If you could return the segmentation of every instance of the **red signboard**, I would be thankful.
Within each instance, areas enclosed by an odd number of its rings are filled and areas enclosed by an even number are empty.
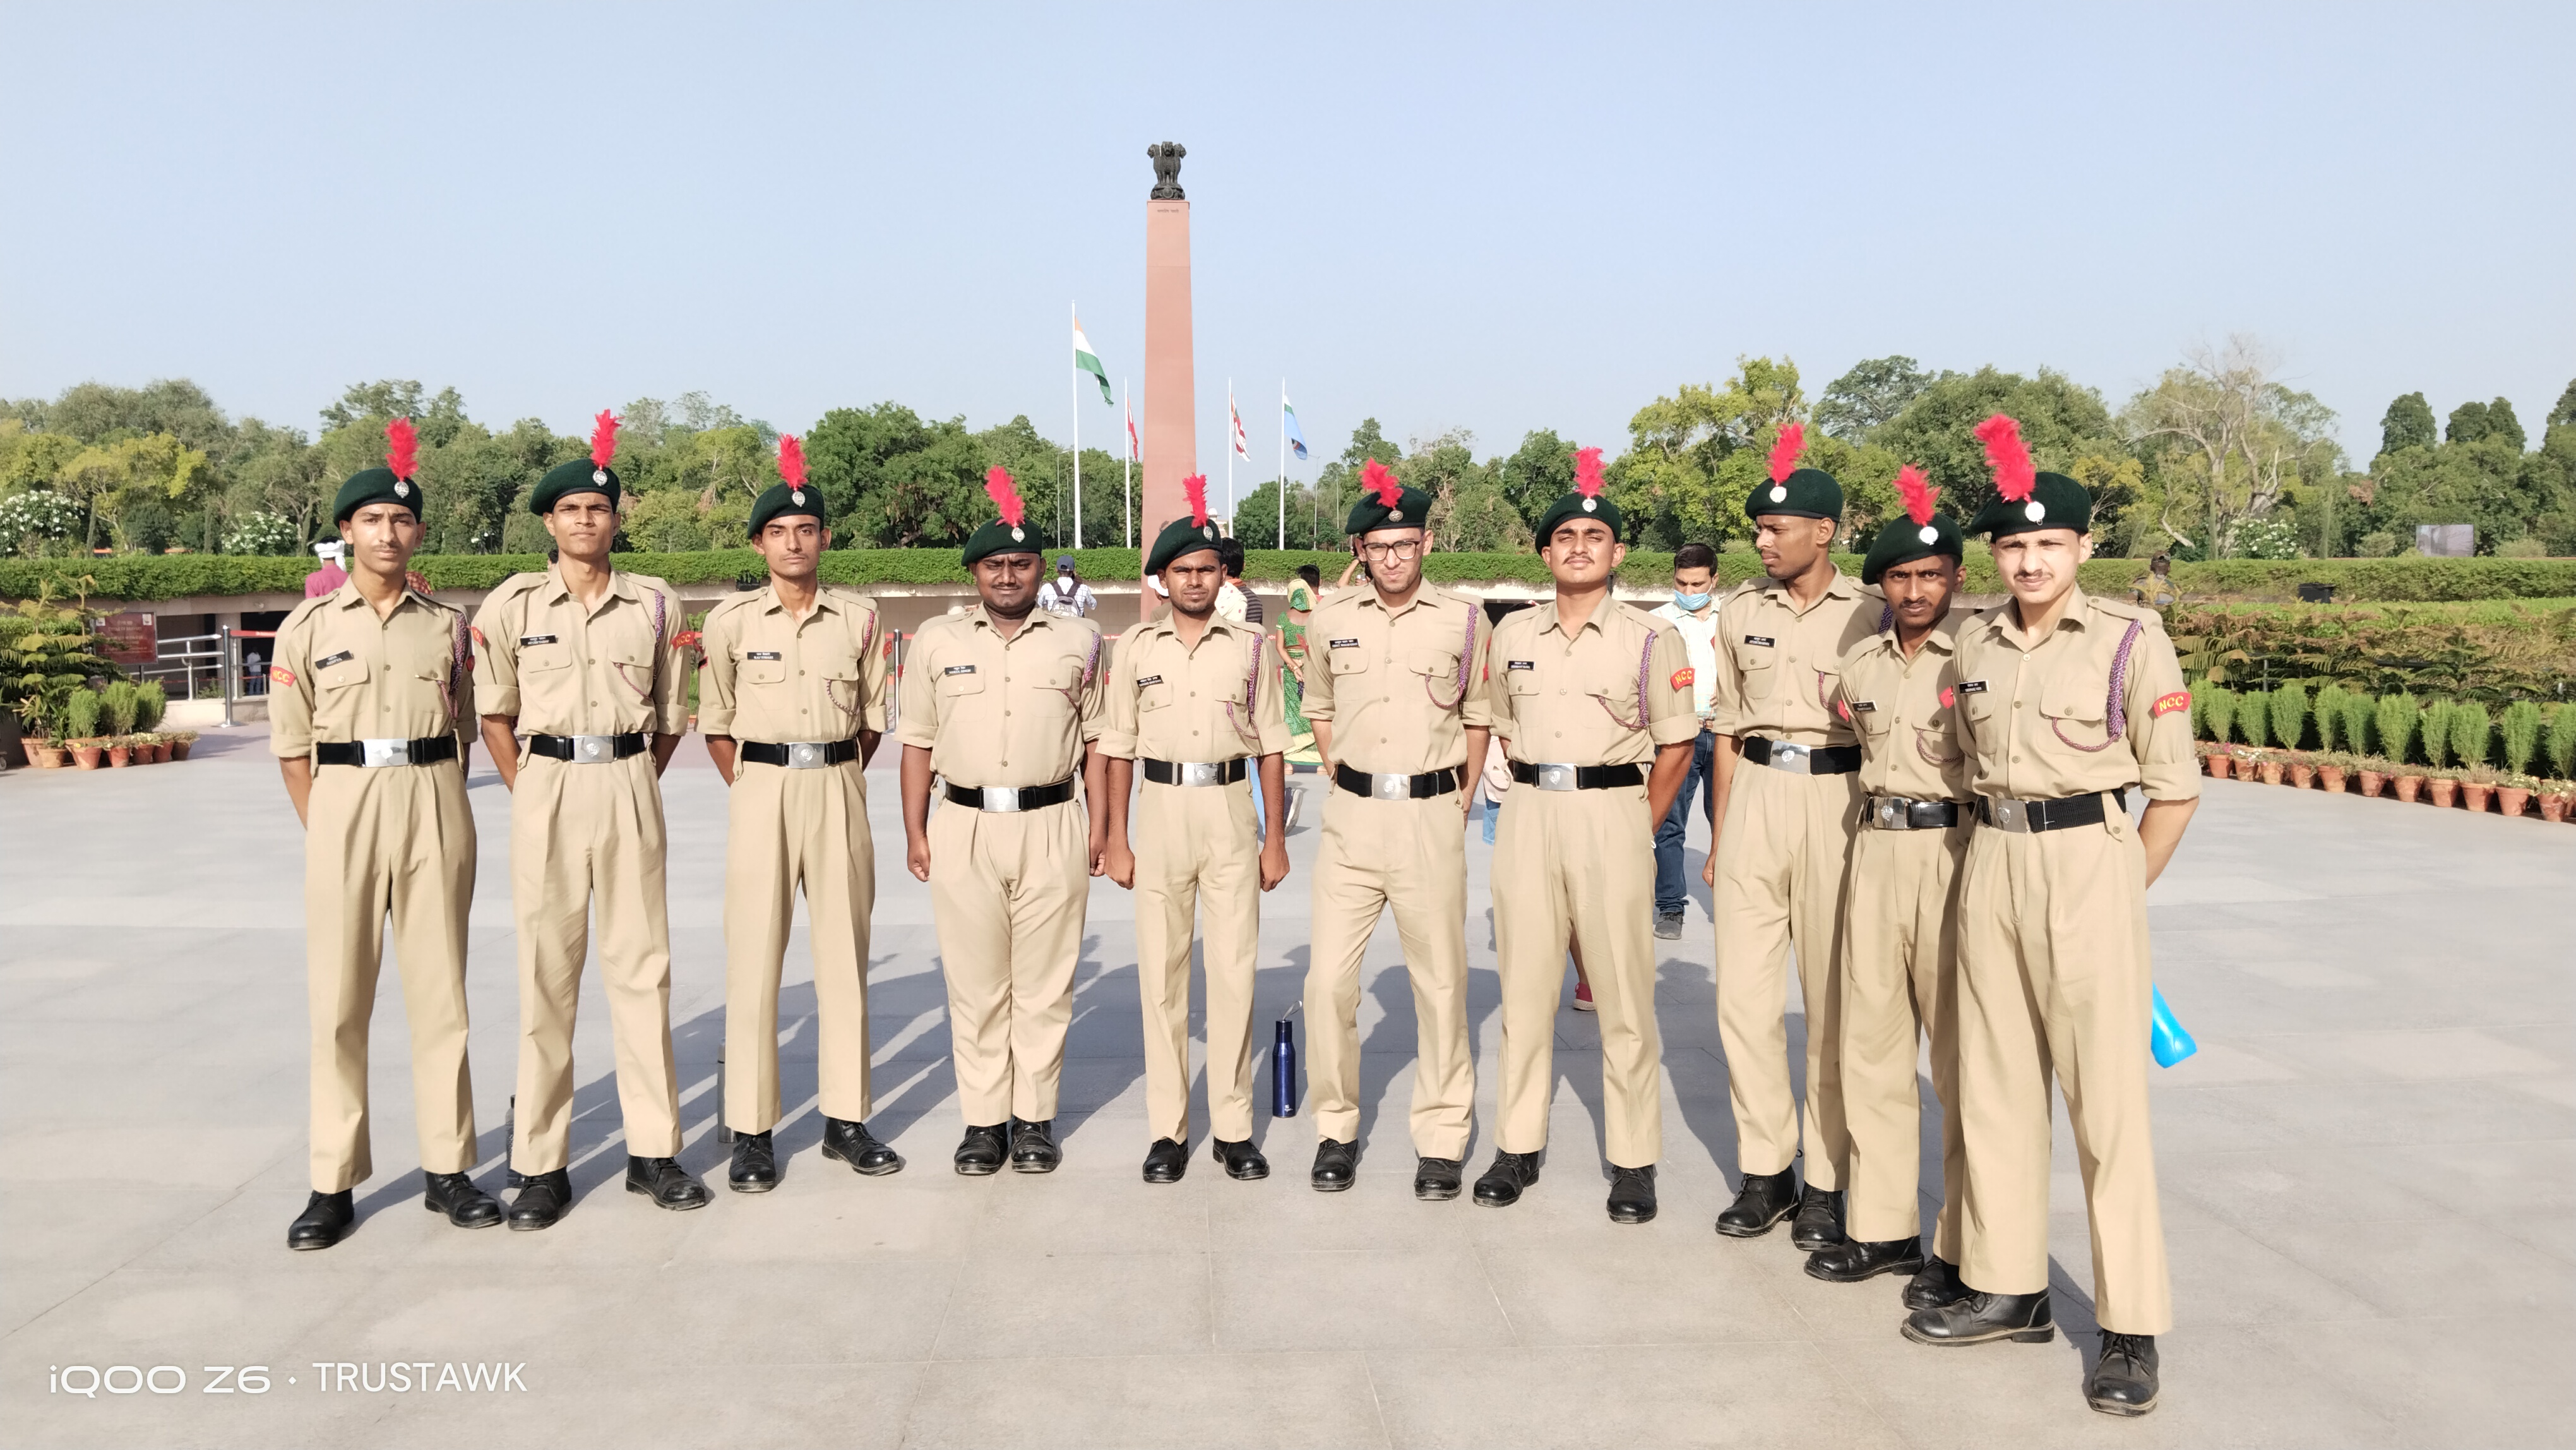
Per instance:
[[[131,611],[109,616],[101,621],[98,630],[102,654],[110,661],[121,666],[149,665],[157,658],[156,616],[150,612]]]

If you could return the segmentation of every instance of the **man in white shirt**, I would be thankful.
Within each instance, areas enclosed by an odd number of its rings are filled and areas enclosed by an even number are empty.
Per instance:
[[[1096,611],[1099,602],[1096,595],[1077,576],[1073,555],[1064,553],[1057,560],[1057,576],[1038,590],[1038,606],[1053,615],[1064,617],[1082,617]]]
[[[1683,859],[1689,809],[1696,803],[1707,817],[1710,810],[1709,784],[1715,737],[1710,728],[1716,664],[1714,646],[1718,617],[1714,580],[1715,551],[1707,544],[1687,543],[1675,552],[1673,600],[1650,611],[1654,617],[1673,621],[1683,637],[1693,674],[1693,697],[1701,727],[1695,741],[1689,771],[1656,833],[1656,936],[1678,940],[1688,899]]]

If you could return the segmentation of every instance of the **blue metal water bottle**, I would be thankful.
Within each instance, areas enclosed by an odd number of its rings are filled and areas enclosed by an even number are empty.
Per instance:
[[[1298,1075],[1297,1052],[1291,1019],[1284,1017],[1277,1022],[1271,1062],[1272,1072],[1272,1110],[1274,1118],[1291,1118],[1297,1115],[1297,1085]]]
[[[2172,1014],[2159,988],[2152,988],[2151,1051],[2158,1065],[2169,1068],[2195,1054],[2198,1050],[2196,1042]]]

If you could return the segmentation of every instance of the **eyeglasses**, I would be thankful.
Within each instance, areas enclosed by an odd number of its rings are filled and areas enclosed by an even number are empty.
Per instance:
[[[1361,543],[1360,548],[1363,555],[1372,561],[1392,559],[1399,561],[1413,559],[1423,550],[1423,540],[1416,538],[1383,543]]]

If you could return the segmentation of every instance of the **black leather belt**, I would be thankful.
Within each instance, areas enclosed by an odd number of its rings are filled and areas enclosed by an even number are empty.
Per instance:
[[[1747,736],[1742,739],[1742,757],[1754,763],[1789,772],[1817,775],[1853,773],[1861,767],[1862,751],[1858,745],[1838,747],[1809,747],[1773,741],[1757,736]]]
[[[315,757],[319,764],[367,767],[427,764],[458,759],[458,741],[452,734],[418,739],[376,739],[346,742],[322,742],[315,746]]]
[[[1337,762],[1335,769],[1335,782],[1341,788],[1352,793],[1376,799],[1432,799],[1460,789],[1461,768],[1451,768],[1414,775],[1362,773]]]
[[[647,747],[647,737],[639,731],[624,734],[567,736],[536,734],[529,736],[529,748],[532,754],[570,762],[575,761],[587,763],[627,758],[642,753]]]
[[[857,741],[845,740],[810,743],[801,742],[783,743],[744,741],[739,743],[738,756],[741,761],[788,768],[819,768],[838,765],[858,758]]]
[[[1960,803],[1943,800],[1931,801],[1889,796],[1873,796],[1863,803],[1859,824],[1865,827],[1890,830],[1948,829],[1960,823],[1964,807]]]
[[[2057,799],[1980,798],[1978,805],[1979,818],[1987,825],[2013,833],[2042,832],[2103,823],[2107,815],[2103,793],[2089,793]]]
[[[1076,778],[1068,778],[1055,784],[1041,786],[972,788],[949,783],[945,785],[946,797],[951,803],[978,810],[998,812],[1025,812],[1070,801],[1074,797]]]
[[[1512,761],[1510,765],[1511,776],[1516,783],[1551,790],[1593,790],[1639,786],[1645,782],[1645,772],[1635,763],[1599,766],[1540,764]]]
[[[1239,757],[1229,761],[1216,763],[1176,762],[1147,758],[1140,761],[1146,780],[1157,784],[1187,786],[1227,785],[1244,780],[1248,773],[1248,758]]]

